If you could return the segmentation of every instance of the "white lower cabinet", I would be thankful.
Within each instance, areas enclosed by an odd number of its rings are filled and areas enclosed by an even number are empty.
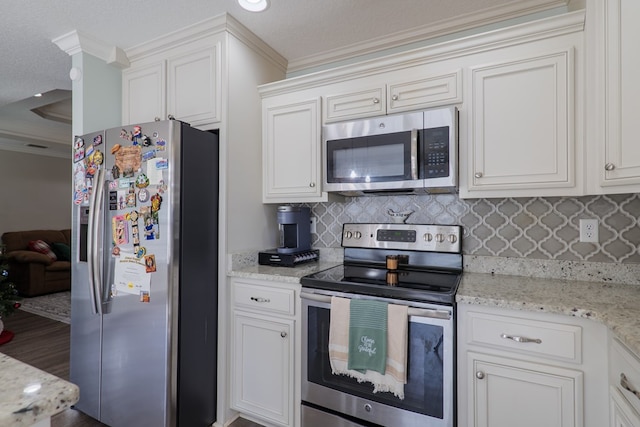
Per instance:
[[[231,408],[264,424],[285,427],[296,426],[299,411],[296,404],[298,392],[294,381],[297,375],[296,366],[300,366],[296,359],[299,352],[295,352],[296,334],[296,286],[275,282],[246,279],[232,279],[233,306],[232,319],[233,328],[231,352]]]
[[[582,372],[520,361],[520,360],[469,352],[467,358],[471,375],[467,377],[469,390],[474,395],[474,425],[480,427],[506,427],[510,426],[527,427],[577,427],[582,426]]]
[[[640,414],[638,414],[620,392],[619,390],[614,387],[611,388],[610,403],[610,417],[611,415],[610,427],[636,427],[640,426]]]
[[[640,427],[640,358],[632,352],[616,339],[612,339],[609,348],[610,412],[611,418],[610,427]]]
[[[458,427],[600,427],[608,424],[607,397],[606,347],[601,344],[607,340],[607,329],[600,323],[568,316],[503,309],[476,305],[458,304],[458,392]]]

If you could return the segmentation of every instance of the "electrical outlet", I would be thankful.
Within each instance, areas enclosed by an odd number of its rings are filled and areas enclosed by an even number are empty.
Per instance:
[[[315,234],[317,233],[316,229],[317,217],[313,216],[310,219],[310,233]]]
[[[593,242],[597,243],[599,241],[598,224],[598,219],[580,219],[579,223],[580,225],[580,242]]]

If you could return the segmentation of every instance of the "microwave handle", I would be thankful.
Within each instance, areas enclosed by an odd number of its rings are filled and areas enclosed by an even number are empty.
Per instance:
[[[418,174],[418,129],[412,129],[411,132],[411,175],[413,181],[419,179]]]

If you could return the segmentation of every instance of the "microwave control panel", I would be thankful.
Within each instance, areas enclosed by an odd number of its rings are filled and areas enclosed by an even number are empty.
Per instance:
[[[449,146],[450,141],[449,126],[443,126],[441,127],[429,128],[423,130],[424,152],[424,179],[445,177],[449,176],[450,165]]]

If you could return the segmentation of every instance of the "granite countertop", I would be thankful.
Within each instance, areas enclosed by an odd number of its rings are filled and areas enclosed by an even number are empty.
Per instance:
[[[590,319],[604,324],[637,355],[640,355],[640,286],[633,284],[623,284],[604,282],[595,282],[493,274],[473,273],[464,272],[456,299],[458,303],[473,304],[527,311],[559,314]]]
[[[70,407],[79,400],[79,389],[76,385],[5,355],[0,352],[0,414],[0,426],[11,426],[16,427],[29,426],[46,419]]]
[[[242,266],[228,272],[228,275],[232,277],[239,277],[273,281],[277,281],[296,284],[300,283],[300,278],[313,273],[331,268],[343,262],[322,261],[317,262],[312,262],[292,267],[258,265],[259,264]]]

